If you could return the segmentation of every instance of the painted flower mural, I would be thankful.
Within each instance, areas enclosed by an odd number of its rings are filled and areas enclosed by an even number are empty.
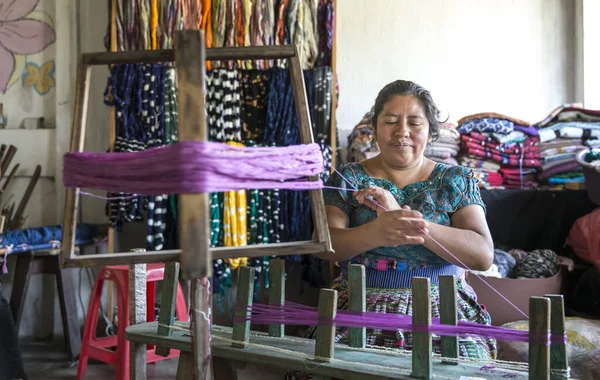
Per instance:
[[[15,56],[36,54],[42,51],[55,41],[56,37],[55,32],[51,26],[46,22],[29,18],[28,17],[38,5],[39,0],[0,0],[0,92],[5,93],[15,69]]]

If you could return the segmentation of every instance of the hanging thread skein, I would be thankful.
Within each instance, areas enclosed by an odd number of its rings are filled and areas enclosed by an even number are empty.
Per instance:
[[[220,192],[245,189],[280,189],[301,190],[318,189],[323,187],[322,180],[310,181],[307,177],[318,176],[323,170],[323,158],[318,144],[305,144],[282,147],[236,147],[214,142],[186,141],[130,153],[107,153],[71,152],[64,155],[63,181],[66,188],[84,188],[143,195]]]

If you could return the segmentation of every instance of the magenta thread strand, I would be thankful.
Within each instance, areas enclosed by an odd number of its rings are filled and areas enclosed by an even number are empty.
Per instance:
[[[482,282],[519,312],[527,319],[529,319],[527,314],[522,311],[522,310],[509,300],[491,285],[480,276],[477,274],[472,272],[470,273],[474,275],[479,278]],[[452,257],[458,261],[463,267],[471,271],[472,270],[457,257],[440,243],[428,233],[420,228],[418,229],[431,239],[447,253]],[[345,181],[357,191],[359,190],[348,180],[336,169],[334,168],[335,172],[339,174]],[[374,199],[370,199],[374,204],[386,211],[390,211],[388,209],[381,205]]]
[[[459,321],[457,326],[442,324],[439,318],[432,318],[432,325],[414,325],[410,315],[378,313],[374,312],[364,312],[359,314],[346,310],[339,310],[337,316],[333,319],[320,318],[316,307],[300,307],[296,304],[277,306],[273,305],[253,304],[252,306],[236,305],[236,309],[243,312],[234,317],[234,322],[241,322],[249,320],[253,323],[258,324],[316,325],[335,325],[351,328],[367,328],[389,330],[416,331],[429,332],[440,335],[483,336],[501,340],[516,341],[547,345],[553,343],[566,344],[566,335],[559,335],[548,333],[531,334],[528,330],[519,330],[464,321]],[[243,313],[244,309],[251,314]]]

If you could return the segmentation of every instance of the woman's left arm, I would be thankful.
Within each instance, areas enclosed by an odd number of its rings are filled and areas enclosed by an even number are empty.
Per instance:
[[[484,271],[489,269],[493,263],[494,251],[493,241],[488,227],[483,208],[476,204],[471,204],[460,209],[453,214],[450,227],[441,225],[434,223],[428,223],[430,236],[424,236],[425,242],[423,245],[442,258],[458,266],[468,269],[480,271]],[[460,261],[451,256],[456,256]],[[447,252],[448,250],[452,255]]]

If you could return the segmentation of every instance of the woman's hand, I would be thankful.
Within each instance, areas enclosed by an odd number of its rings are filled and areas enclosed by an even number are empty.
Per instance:
[[[355,193],[355,198],[358,203],[370,208],[380,214],[383,212],[402,209],[394,197],[389,191],[379,187],[374,186],[370,186]]]
[[[416,245],[426,243],[424,238],[429,232],[429,224],[418,211],[413,211],[407,205],[401,208],[393,211],[379,213],[378,218],[368,225],[372,227],[372,235],[376,242],[381,246],[391,247],[402,245]]]

